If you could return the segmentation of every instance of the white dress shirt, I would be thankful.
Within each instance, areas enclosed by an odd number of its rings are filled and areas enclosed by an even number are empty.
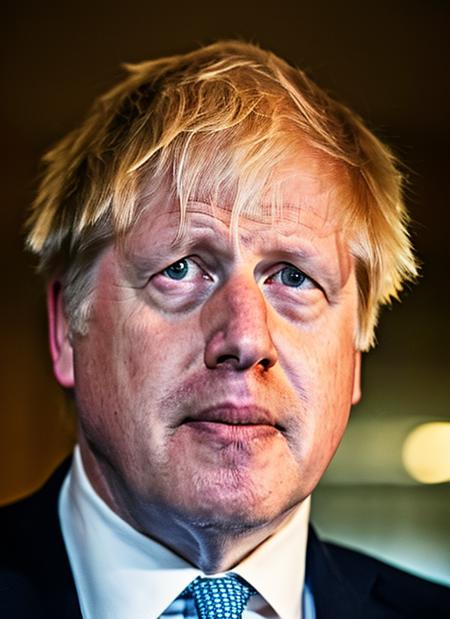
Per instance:
[[[63,536],[72,569],[84,619],[158,619],[192,580],[205,574],[159,543],[138,532],[114,513],[96,493],[87,478],[78,447],[76,448],[71,469],[62,487],[59,502],[59,513]],[[310,500],[306,499],[283,526],[230,571],[242,577],[259,592],[251,598],[242,619],[314,619],[314,608],[310,592],[306,589],[303,598],[305,562]]]

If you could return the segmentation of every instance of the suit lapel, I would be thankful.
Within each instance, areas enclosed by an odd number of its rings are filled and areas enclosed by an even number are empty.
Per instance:
[[[319,540],[314,530],[310,527],[308,542],[306,566],[306,578],[309,586],[313,593],[316,612],[316,619],[378,619],[390,617],[391,613],[386,614],[386,610],[380,610],[376,604],[371,603],[370,595],[378,575],[375,570],[371,573],[364,573],[364,579],[360,579],[358,589],[354,588],[349,580],[348,575],[344,574],[332,556],[326,544]],[[356,572],[359,566],[354,566]]]
[[[69,619],[81,619],[78,598],[60,526],[58,512],[58,501],[60,489],[69,467],[71,461],[65,461],[37,493],[6,509],[4,513],[9,513],[11,537],[9,541],[11,560],[17,590],[22,591],[23,595],[21,601],[16,598],[15,603],[20,604],[20,608],[29,608],[29,614],[21,610],[10,616],[25,617],[39,617],[38,608],[42,608],[42,616],[48,619],[55,617]]]

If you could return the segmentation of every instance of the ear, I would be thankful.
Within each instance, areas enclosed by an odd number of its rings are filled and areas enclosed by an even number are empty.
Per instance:
[[[69,335],[69,330],[63,304],[61,282],[54,280],[49,283],[47,290],[47,303],[49,330],[49,343],[51,356],[53,365],[54,375],[61,386],[68,388],[73,388],[75,383],[74,379],[73,356],[73,350]]]
[[[356,404],[360,401],[361,397],[361,352],[356,350],[355,355],[354,372],[353,381],[352,404]]]

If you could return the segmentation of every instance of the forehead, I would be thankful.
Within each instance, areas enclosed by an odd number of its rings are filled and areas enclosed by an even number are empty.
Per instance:
[[[243,179],[238,179],[232,188],[224,189],[218,185],[216,192],[204,191],[200,181],[185,198],[174,195],[169,182],[160,184],[157,195],[143,191],[139,220],[130,237],[136,239],[150,233],[161,233],[165,227],[178,240],[202,226],[201,222],[215,221],[221,228],[226,227],[230,234],[243,240],[251,234],[269,233],[289,236],[296,232],[309,237],[323,237],[340,231],[347,184],[345,169],[311,148],[304,147],[297,154],[261,174],[266,180],[260,189],[248,186]],[[211,187],[212,180],[208,179],[207,188]]]

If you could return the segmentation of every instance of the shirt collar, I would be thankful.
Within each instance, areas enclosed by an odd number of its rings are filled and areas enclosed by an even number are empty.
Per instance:
[[[305,573],[305,563],[310,505],[309,496],[294,512],[288,521],[278,531],[259,546],[239,564],[233,568],[233,572],[241,576],[255,588],[260,594],[272,607],[281,619],[296,619],[301,618],[301,604]],[[250,600],[249,608],[254,607],[255,603]]]
[[[118,619],[158,617],[195,577],[205,574],[162,545],[138,532],[115,514],[94,491],[86,475],[78,448],[76,448],[72,466],[62,488],[59,504],[60,521],[84,617],[88,619],[105,619],[112,616]],[[252,585],[281,619],[298,619],[301,615],[301,596],[303,588],[309,511],[310,506],[308,498],[294,512],[287,523],[230,571],[239,575]],[[264,603],[258,595],[250,600],[249,607],[256,610]]]

